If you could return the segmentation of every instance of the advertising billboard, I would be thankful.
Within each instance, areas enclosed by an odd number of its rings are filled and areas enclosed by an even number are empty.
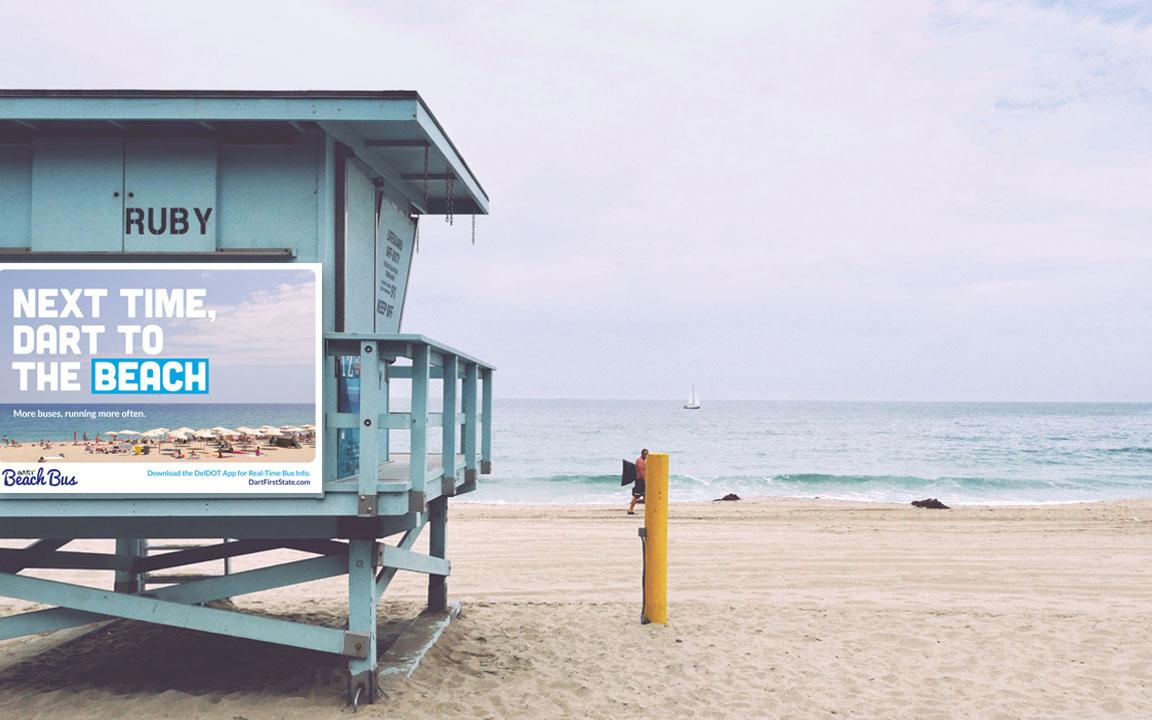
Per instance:
[[[159,496],[320,494],[321,490],[321,273],[319,264],[0,264],[0,498],[110,495]]]

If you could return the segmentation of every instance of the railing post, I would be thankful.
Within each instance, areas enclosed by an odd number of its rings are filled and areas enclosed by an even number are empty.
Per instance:
[[[490,474],[492,470],[491,463],[492,415],[492,382],[493,372],[489,367],[482,370],[482,409],[481,474]]]
[[[465,420],[462,430],[462,444],[465,466],[465,481],[462,490],[469,491],[474,489],[477,478],[477,400],[478,366],[474,361],[465,364],[465,374],[463,382],[462,408]]]
[[[410,433],[410,510],[416,512],[424,512],[426,508],[427,444],[429,369],[430,361],[430,347],[424,343],[413,343],[412,348],[412,387]]]
[[[336,480],[338,468],[337,461],[338,452],[337,429],[328,425],[328,414],[338,412],[337,401],[337,358],[329,353],[325,347],[322,400],[323,406],[322,410],[323,456],[323,482]]]
[[[358,514],[362,516],[373,516],[377,514],[378,473],[379,469],[378,443],[379,437],[377,424],[380,411],[381,386],[380,379],[380,359],[376,341],[362,341],[360,345],[360,386],[359,427]]]
[[[392,365],[392,360],[385,359],[381,361],[381,375],[382,379],[381,392],[381,404],[379,414],[385,418],[385,425],[380,428],[380,455],[381,461],[386,463],[391,461],[390,444],[390,433],[387,422],[390,411],[390,376]]]
[[[443,366],[442,401],[442,480],[441,495],[446,496],[454,495],[457,471],[456,465],[457,415],[457,392],[459,360],[455,354],[446,354],[444,358]]]

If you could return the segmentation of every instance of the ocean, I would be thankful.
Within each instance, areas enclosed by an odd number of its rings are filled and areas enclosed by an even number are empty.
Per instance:
[[[1041,504],[1152,497],[1152,404],[796,402],[709,401],[699,410],[683,410],[683,401],[563,400],[511,400],[496,398],[494,410],[494,475],[482,476],[477,492],[459,498],[466,502],[592,504],[626,504],[629,491],[619,485],[621,459],[634,459],[642,448],[670,454],[670,496],[673,501],[711,500],[727,494],[899,502],[935,497],[949,504]],[[75,405],[76,410],[133,409],[147,414],[139,419],[42,419],[13,417],[13,409],[38,409],[36,405],[0,405],[0,433],[26,441],[71,439],[73,433],[188,427],[294,425],[313,423],[312,404]],[[393,449],[404,452],[407,438],[393,430]],[[438,450],[437,431],[431,432],[430,448]]]
[[[634,459],[642,448],[670,454],[670,497],[672,501],[711,500],[732,492],[744,497],[767,496],[899,502],[935,497],[949,504],[1040,504],[1152,497],[1152,404],[1024,403],[745,402],[709,401],[699,410],[682,410],[683,401],[496,400],[494,411],[494,475],[482,477],[478,491],[459,499],[474,502],[625,504],[629,493],[619,485],[621,459]]]

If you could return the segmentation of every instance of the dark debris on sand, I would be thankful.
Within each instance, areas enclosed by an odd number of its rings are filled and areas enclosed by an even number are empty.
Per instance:
[[[933,498],[922,500],[912,501],[911,505],[922,508],[933,509],[949,509],[951,508],[937,499]]]

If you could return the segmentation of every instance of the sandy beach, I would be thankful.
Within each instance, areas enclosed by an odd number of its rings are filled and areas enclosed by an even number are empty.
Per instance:
[[[260,444],[260,455],[255,455],[255,444],[237,452],[218,453],[214,447],[201,445],[180,448],[181,456],[174,455],[171,443],[159,449],[153,445],[148,454],[135,454],[130,445],[128,450],[114,453],[100,452],[87,452],[84,444],[74,444],[70,442],[49,442],[47,447],[38,443],[23,444],[17,447],[0,447],[0,461],[18,463],[37,463],[42,457],[47,463],[152,463],[239,462],[249,463],[270,462],[311,462],[315,456],[315,446],[306,444],[299,448],[272,447],[265,444]],[[106,448],[111,444],[105,443],[101,447]]]
[[[409,682],[389,686],[384,701],[359,713],[366,717],[415,718],[445,717],[1148,718],[1152,705],[1152,501],[1034,507],[971,507],[943,511],[814,500],[761,500],[673,506],[670,528],[669,625],[639,625],[640,565],[639,517],[626,517],[620,507],[453,505],[449,528],[450,594],[466,608]],[[193,633],[113,622],[84,637],[76,632],[0,642],[0,718],[332,718],[352,716],[342,705],[342,663],[327,656]],[[240,609],[340,625],[342,578],[236,599]],[[423,578],[400,576],[380,613],[385,637],[421,607]],[[240,568],[296,556],[280,551],[237,561]],[[0,599],[0,615],[32,609],[28,603]],[[98,573],[79,573],[85,582],[111,583]],[[104,548],[87,540],[68,549]]]

